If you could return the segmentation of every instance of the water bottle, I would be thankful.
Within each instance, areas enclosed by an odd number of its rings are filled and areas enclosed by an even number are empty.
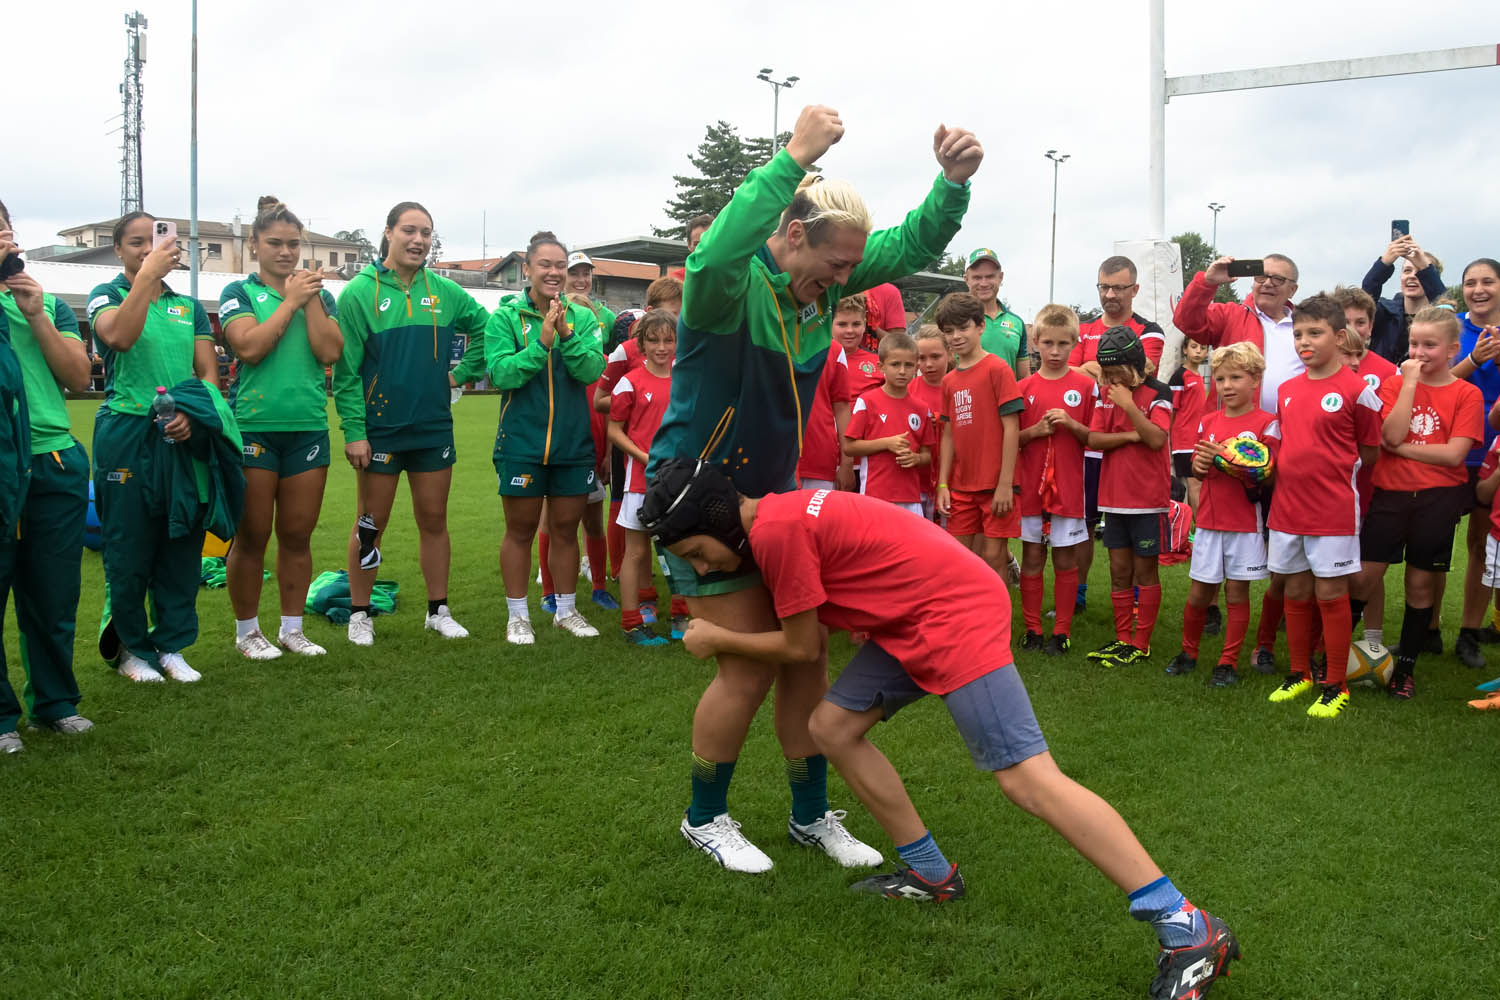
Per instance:
[[[150,411],[157,425],[162,431],[164,440],[169,444],[176,444],[174,440],[166,435],[165,428],[176,416],[175,401],[164,386],[157,386],[156,395],[151,404]]]

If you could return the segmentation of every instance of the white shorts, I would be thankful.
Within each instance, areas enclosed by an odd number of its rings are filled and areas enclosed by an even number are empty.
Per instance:
[[[632,492],[626,492],[623,497],[616,523],[627,530],[646,531],[640,521],[639,516],[644,500],[644,493]]]
[[[1359,572],[1361,567],[1359,539],[1357,535],[1337,536],[1305,536],[1283,533],[1273,529],[1269,531],[1268,551],[1270,571],[1275,574],[1288,575],[1309,571],[1318,578],[1336,578]]]
[[[923,494],[920,503],[923,518],[931,522],[934,518],[935,504],[935,498],[929,494]]]
[[[800,480],[800,489],[809,490],[836,490],[836,486],[834,482],[825,480],[805,478]]]
[[[1067,548],[1085,541],[1090,537],[1087,523],[1084,519],[1064,517],[1053,515],[1050,519],[1050,545],[1055,548]],[[1021,520],[1020,537],[1023,542],[1040,544],[1043,540],[1044,516],[1036,516],[1023,516]]]
[[[1191,580],[1216,585],[1228,580],[1241,581],[1266,580],[1269,576],[1266,542],[1258,531],[1240,532],[1198,528],[1193,537],[1193,550],[1189,574]]]
[[[1500,542],[1491,534],[1486,537],[1485,561],[1482,578],[1482,585],[1488,587],[1495,587],[1500,586]]]
[[[911,513],[919,517],[925,517],[922,502],[889,502],[894,506]]]

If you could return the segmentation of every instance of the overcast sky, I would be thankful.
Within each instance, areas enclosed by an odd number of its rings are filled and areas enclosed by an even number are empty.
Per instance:
[[[723,118],[750,135],[770,132],[772,90],[754,77],[762,65],[802,79],[782,100],[781,127],[789,128],[803,103],[830,103],[849,129],[823,166],[859,186],[880,225],[893,225],[922,196],[935,173],[929,138],[939,121],[975,130],[987,150],[956,252],[987,244],[1001,253],[1007,278],[1001,295],[1028,319],[1047,299],[1053,147],[1072,156],[1061,170],[1057,248],[1057,299],[1092,302],[1094,269],[1116,240],[1148,236],[1146,2],[954,4],[946,19],[934,4],[873,0],[858,5],[771,1],[714,4],[576,3],[205,2],[200,5],[200,219],[251,218],[259,194],[276,193],[318,231],[362,228],[375,237],[396,200],[421,200],[433,213],[449,258],[480,256],[484,211],[491,255],[521,246],[534,229],[551,228],[570,244],[649,232],[708,122]],[[1500,255],[1500,209],[1494,159],[1500,68],[1181,98],[1168,106],[1167,231],[1210,231],[1209,201],[1223,201],[1218,246],[1241,257],[1282,250],[1301,264],[1303,292],[1360,277],[1385,244],[1391,218],[1410,218],[1413,235],[1448,264],[1452,281],[1469,258]],[[126,4],[74,0],[51,4],[5,4],[6,140],[0,187],[24,247],[53,242],[56,229],[119,214],[119,121]],[[1490,0],[1220,5],[1167,0],[1167,72],[1172,75],[1500,42],[1500,6]],[[188,0],[145,0],[137,6],[149,19],[144,108],[144,193],[148,211],[185,218],[188,210],[190,17]]]

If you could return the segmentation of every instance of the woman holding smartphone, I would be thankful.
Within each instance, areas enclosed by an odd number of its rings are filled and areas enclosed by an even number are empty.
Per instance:
[[[173,290],[164,280],[181,259],[174,225],[139,211],[122,217],[113,228],[113,247],[124,268],[116,278],[91,290],[87,312],[105,364],[105,401],[96,418],[93,446],[96,499],[104,545],[103,556],[111,622],[123,649],[118,672],[135,682],[161,682],[166,677],[185,683],[201,679],[181,654],[197,637],[196,597],[201,575],[202,525],[173,537],[163,501],[147,492],[148,475],[154,464],[172,461],[172,447],[203,448],[204,442],[190,443],[199,427],[180,411],[158,422],[152,412],[160,386],[169,389],[194,376],[217,389],[217,362],[211,325],[200,303]],[[150,591],[154,618],[149,624],[144,604]]]
[[[236,620],[236,649],[252,660],[279,658],[282,649],[301,655],[324,655],[327,650],[304,636],[302,615],[312,574],[310,539],[319,517],[330,463],[324,368],[339,359],[344,344],[333,296],[323,289],[320,272],[299,269],[303,225],[282,201],[268,195],[260,199],[251,239],[262,271],[226,286],[220,298],[220,319],[226,340],[239,358],[238,376],[232,395],[234,412],[242,432],[246,488],[245,506],[227,562],[227,585]],[[275,646],[260,631],[258,619],[265,551],[274,524],[278,545],[276,569],[281,615]]]

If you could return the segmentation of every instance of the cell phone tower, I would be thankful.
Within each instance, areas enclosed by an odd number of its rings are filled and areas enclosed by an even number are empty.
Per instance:
[[[123,129],[120,216],[143,210],[142,157],[142,99],[143,93],[142,72],[146,57],[146,34],[147,20],[139,11],[124,16],[127,29],[127,54],[124,66],[124,80],[120,87],[123,104]]]

